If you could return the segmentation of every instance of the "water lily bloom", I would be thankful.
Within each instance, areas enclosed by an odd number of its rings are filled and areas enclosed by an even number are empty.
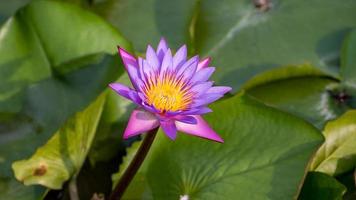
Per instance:
[[[219,86],[213,86],[213,82],[208,80],[216,68],[209,66],[210,58],[201,59],[197,56],[187,59],[187,47],[184,45],[173,55],[165,40],[161,39],[156,51],[149,45],[146,52],[146,58],[136,58],[121,48],[118,49],[121,56],[125,67],[133,86],[133,88],[117,83],[112,83],[108,85],[120,95],[130,100],[138,106],[132,113],[126,129],[123,135],[124,139],[144,133],[160,126],[165,133],[170,139],[174,140],[177,135],[177,131],[220,142],[224,140],[209,127],[208,123],[200,116],[212,111],[207,106],[207,105],[221,98],[226,93],[230,91],[231,87]]]

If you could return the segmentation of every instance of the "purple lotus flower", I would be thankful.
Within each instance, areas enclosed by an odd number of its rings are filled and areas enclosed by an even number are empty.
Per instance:
[[[189,134],[223,143],[223,139],[213,131],[200,115],[211,112],[207,105],[221,98],[226,93],[230,91],[231,87],[219,86],[213,86],[213,82],[208,80],[214,71],[215,67],[209,67],[210,58],[200,60],[197,55],[187,60],[187,49],[184,44],[173,56],[164,39],[161,40],[156,51],[149,45],[146,52],[146,59],[138,57],[137,59],[123,49],[119,48],[119,52],[134,88],[132,89],[119,83],[112,83],[108,85],[120,95],[134,102],[138,107],[132,112],[126,129],[123,135],[124,139],[149,131],[160,126],[168,137],[173,140],[176,138],[177,130]]]

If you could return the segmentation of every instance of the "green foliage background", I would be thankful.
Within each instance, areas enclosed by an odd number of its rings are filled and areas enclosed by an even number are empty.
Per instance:
[[[118,45],[137,55],[143,55],[147,44],[156,45],[161,37],[165,37],[174,50],[184,43],[188,45],[190,55],[198,54],[202,57],[212,56],[212,64],[217,69],[213,77],[215,84],[232,86],[233,90],[226,98],[212,105],[213,112],[205,117],[209,123],[226,141],[223,145],[180,134],[176,141],[170,141],[160,131],[146,160],[125,194],[123,199],[178,199],[184,196],[195,199],[355,199],[356,135],[356,23],[356,0],[278,0],[262,1],[240,0],[61,0],[2,0],[0,7],[0,199],[68,199],[71,187],[77,185],[80,199],[90,199],[95,192],[108,195],[133,157],[140,143],[139,138],[122,142],[121,135],[133,106],[107,88],[107,83],[115,82],[130,83],[115,49]]]

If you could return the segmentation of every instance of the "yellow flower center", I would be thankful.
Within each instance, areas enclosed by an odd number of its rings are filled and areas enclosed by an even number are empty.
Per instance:
[[[145,94],[147,99],[147,103],[154,106],[154,107],[162,112],[169,111],[173,111],[184,110],[188,107],[191,102],[191,96],[188,91],[184,86],[183,82],[171,77],[166,77],[161,80],[158,78],[155,82],[151,81],[149,85],[145,89]]]

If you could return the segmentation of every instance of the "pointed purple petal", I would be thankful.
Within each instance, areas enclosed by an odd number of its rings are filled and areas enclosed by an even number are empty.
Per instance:
[[[183,45],[176,53],[173,58],[173,68],[175,69],[179,69],[179,67],[183,65],[183,64],[186,60],[187,56],[187,49],[186,45]]]
[[[212,110],[210,108],[206,107],[198,107],[196,108],[191,108],[190,110],[181,112],[182,115],[201,115],[206,114],[212,112]]]
[[[141,110],[135,109],[131,114],[129,121],[124,133],[123,138],[126,139],[143,133],[153,129],[159,126],[159,121],[155,116],[148,112]]]
[[[149,65],[147,61],[139,57],[138,59],[139,67],[139,74],[144,83],[147,85],[147,84],[152,77],[155,76],[155,72],[153,68]]]
[[[167,43],[164,38],[161,38],[161,39],[158,45],[156,53],[158,58],[160,62],[161,63],[167,50],[168,50],[168,46]]]
[[[196,72],[194,76],[193,77],[190,82],[193,83],[200,82],[204,82],[208,80],[215,70],[215,67],[209,67],[202,69]]]
[[[144,59],[140,57],[138,57],[138,66],[139,76],[141,79],[142,80],[146,82],[146,80],[145,75],[143,71],[143,66],[144,68],[143,63]]]
[[[214,130],[212,130],[202,117],[198,115],[194,115],[197,121],[197,124],[189,124],[177,121],[175,122],[178,130],[188,134],[194,135],[199,137],[215,141],[222,143],[224,142],[222,138],[217,134],[216,134]]]
[[[109,86],[110,87],[120,95],[126,98],[130,99],[128,92],[132,90],[129,87],[119,83],[110,83]]]
[[[174,119],[181,122],[191,124],[196,124],[197,122],[197,121],[193,116],[181,115],[177,115],[179,116],[175,116]]]
[[[142,92],[144,87],[145,87],[145,85],[144,81],[139,78],[137,78],[133,81],[136,83],[136,90]]]
[[[109,84],[110,89],[111,88],[115,91],[120,95],[130,100],[139,105],[140,105],[142,101],[140,97],[138,96],[137,92],[133,90],[126,86],[119,83],[113,83]]]
[[[199,58],[197,55],[186,62],[178,71],[176,75],[178,77],[182,77],[182,79],[188,82],[193,76],[195,74],[197,66],[199,59]]]
[[[137,93],[139,97],[142,101],[146,101],[144,100],[146,99],[144,94],[140,92],[137,92]]]
[[[197,70],[198,71],[204,68],[208,67],[209,63],[210,65],[211,58],[209,57],[206,58],[200,61],[198,65]]]
[[[171,51],[172,50],[168,49],[165,54],[163,59],[160,71],[160,76],[163,76],[168,70],[169,69],[172,67],[172,56]]]
[[[232,88],[231,87],[223,86],[213,86],[215,87],[210,87],[212,88],[208,89],[206,93],[209,94],[224,94],[232,90]]]
[[[190,90],[190,92],[194,93],[196,97],[198,97],[205,93],[213,84],[213,82],[202,82],[204,83],[200,83],[193,86]]]
[[[192,103],[192,107],[198,107],[209,104],[223,97],[223,94],[208,94],[210,95],[205,95],[200,98],[194,100],[193,105]]]
[[[134,56],[129,53],[125,50],[120,47],[118,47],[119,53],[122,59],[125,66],[126,67],[128,66],[126,65],[131,65],[135,67],[137,67],[137,62]]]
[[[186,70],[186,69],[192,65],[197,65],[198,61],[199,63],[199,57],[197,56],[195,56],[191,58],[180,67],[176,74],[177,77],[181,76]]]
[[[148,105],[144,103],[143,102],[141,106],[144,108],[142,109],[144,109],[151,113],[158,113],[161,111],[159,111],[152,106]]]
[[[194,75],[196,71],[197,65],[193,63],[193,64],[188,67],[183,73],[182,75],[182,79],[186,81],[187,82],[191,80],[191,79]]]
[[[165,133],[171,140],[175,140],[177,133],[177,129],[175,124],[173,120],[169,120],[167,121],[161,121],[160,123],[161,127]]]
[[[183,112],[181,111],[167,111],[165,114],[165,116],[170,117],[175,116]]]
[[[153,68],[150,65],[145,59],[143,62],[143,73],[145,74],[146,78],[147,81],[152,80],[154,77],[157,71]]]
[[[157,71],[157,73],[160,65],[160,62],[155,51],[154,50],[150,45],[148,45],[146,53],[146,59],[148,63],[151,67],[154,70],[152,71]]]

